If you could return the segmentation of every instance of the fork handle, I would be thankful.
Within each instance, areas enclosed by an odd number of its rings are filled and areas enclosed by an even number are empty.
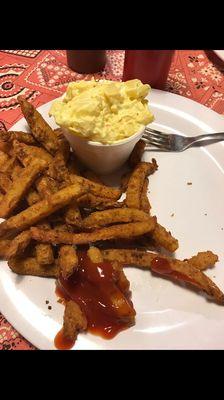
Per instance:
[[[188,138],[191,143],[192,144],[196,142],[203,142],[204,140],[213,139],[224,140],[224,132],[218,132],[220,133],[205,134],[194,137],[190,137]]]

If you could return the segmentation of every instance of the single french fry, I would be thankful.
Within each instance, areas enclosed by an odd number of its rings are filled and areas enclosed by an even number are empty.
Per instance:
[[[64,217],[62,221],[58,221],[56,222],[54,217],[54,221],[52,221],[52,223],[54,230],[58,231],[67,232],[73,232],[73,227],[70,225],[64,223],[64,221],[63,223]]]
[[[19,163],[15,165],[11,173],[11,178],[13,181],[17,179],[18,179],[24,168],[19,164]]]
[[[3,194],[5,194],[9,189],[12,183],[11,179],[4,173],[0,172],[0,189]]]
[[[175,280],[179,280],[184,281],[191,284],[204,291],[210,296],[211,296],[218,302],[224,304],[224,295],[221,291],[203,272],[196,268],[187,261],[182,261],[170,258],[159,254],[130,249],[111,249],[102,251],[103,256],[105,260],[112,262],[113,261],[117,261],[124,265],[129,266],[134,266],[146,269],[150,269],[155,272]],[[165,263],[165,267],[159,268],[160,260],[164,260],[167,265]],[[158,269],[156,262],[158,259]]]
[[[14,141],[12,140],[17,140],[20,142],[22,142],[29,145],[36,145],[37,143],[31,133],[29,133],[21,131],[0,131],[0,140],[7,143],[11,143]]]
[[[4,164],[0,165],[0,172],[4,173],[10,176],[11,176],[11,174],[16,165],[18,165],[18,163],[17,158],[13,156],[13,157],[8,158],[8,160],[6,160]]]
[[[91,214],[82,221],[83,228],[88,229],[99,228],[108,225],[119,223],[125,223],[136,222],[147,221],[151,219],[151,217],[143,211],[135,209],[127,208],[121,208],[119,209],[110,209],[102,211],[98,211]]]
[[[7,259],[7,255],[9,247],[11,243],[11,240],[5,239],[0,239],[0,258],[3,259]]]
[[[31,161],[35,158],[41,159],[45,161],[49,164],[53,161],[53,158],[45,149],[35,146],[26,145],[25,143],[22,143],[17,140],[13,140],[13,149],[14,153],[23,166],[28,166]]]
[[[67,187],[48,197],[48,198],[36,203],[25,210],[3,222],[0,225],[0,237],[6,235],[10,235],[15,234],[33,225],[42,220],[56,211],[64,207],[72,201],[84,193],[89,188],[85,186],[81,186],[77,184],[72,185]]]
[[[103,184],[102,180],[98,177],[99,176],[92,171],[90,170],[86,170],[82,172],[82,176],[89,180],[99,184],[100,184],[104,185]]]
[[[141,163],[142,156],[144,152],[146,144],[143,140],[139,140],[136,144],[128,160],[128,163],[131,167],[135,167],[140,161]]]
[[[29,165],[29,166],[23,169],[20,175],[18,180],[13,181],[9,189],[2,200],[0,204],[0,217],[3,218],[7,217],[16,207],[36,178],[47,166],[46,162],[42,160],[34,159]]]
[[[6,154],[6,155],[9,154],[10,151],[12,147],[12,144],[4,141],[0,139],[0,151]],[[0,132],[2,132],[1,130]]]
[[[63,320],[63,334],[65,338],[72,340],[76,340],[78,332],[87,330],[87,321],[86,317],[80,308],[78,304],[71,300],[67,302],[66,302]]]
[[[103,261],[103,257],[101,251],[97,247],[93,246],[92,246],[88,249],[87,254],[88,256],[93,263],[102,263]]]
[[[163,226],[157,223],[155,228],[153,232],[152,232],[150,236],[153,240],[155,244],[164,248],[170,252],[174,252],[178,249],[179,245],[178,240],[172,236],[172,234],[166,230]]]
[[[44,243],[37,243],[35,247],[36,251],[36,256],[37,262],[41,265],[50,265],[54,263],[54,256],[52,246],[48,244]]]
[[[142,191],[140,199],[140,209],[149,214],[151,207],[148,197],[148,185],[149,181],[148,178],[145,178],[142,189]]]
[[[107,288],[102,287],[101,291],[103,292],[105,297],[108,298],[109,302],[112,306],[113,311],[116,316],[120,319],[126,319],[130,321],[130,323],[133,322],[136,313],[133,307],[130,303],[129,301],[124,294],[116,284],[114,284],[113,287],[105,287]]]
[[[47,176],[41,176],[38,180],[37,178],[35,185],[38,192],[41,198],[46,198],[57,192],[59,188],[57,182],[53,179]]]
[[[24,99],[20,96],[18,96],[18,100],[20,104],[23,114],[30,128],[33,135],[38,142],[41,143],[44,148],[50,153],[54,156],[59,147],[57,137],[54,132],[38,111],[34,107],[31,103]]]
[[[113,261],[112,264],[113,269],[116,271],[116,283],[118,287],[125,295],[129,293],[130,283],[126,276],[120,263],[116,261]],[[103,255],[101,252],[102,261],[103,263]]]
[[[70,174],[75,175],[80,175],[80,164],[74,152],[71,152],[69,158],[67,165],[68,169]]]
[[[28,246],[31,240],[31,237],[30,230],[25,230],[15,237],[11,242],[9,248],[7,252],[7,259],[9,259],[16,256],[20,256],[25,250]]]
[[[185,261],[189,262],[187,263],[189,264],[196,268],[200,270],[204,270],[208,268],[209,267],[216,265],[215,264],[218,260],[218,256],[211,251],[206,251],[204,252],[200,252],[196,255],[188,259],[184,260]]]
[[[126,172],[121,178],[121,190],[122,192],[126,192],[128,185],[129,180],[131,175],[131,172]]]
[[[43,242],[55,244],[84,244],[98,241],[102,240],[106,240],[122,238],[130,238],[139,236],[154,229],[156,222],[156,218],[151,216],[151,219],[147,221],[124,224],[119,225],[115,225],[97,230],[93,232],[83,233],[75,233],[63,232],[53,229],[48,231],[39,229],[35,227],[31,227],[31,232],[32,238],[38,241]]]
[[[77,199],[77,203],[79,207],[84,208],[90,208],[100,210],[102,210],[110,208],[120,208],[124,207],[124,203],[123,202],[119,202],[109,199],[105,197],[100,197],[95,195],[91,193],[87,193]]]
[[[117,189],[100,184],[94,182],[82,177],[75,175],[70,174],[71,179],[72,183],[77,183],[81,185],[85,185],[85,184],[89,186],[89,191],[96,196],[99,196],[111,199],[112,200],[117,200],[119,199],[121,195],[121,190]]]
[[[47,269],[45,265],[40,265],[35,257],[14,257],[14,258],[9,259],[8,264],[11,270],[15,273],[19,275],[30,275],[44,277],[58,278],[59,276],[59,268],[57,264],[55,263],[50,266],[49,265]]]
[[[151,163],[143,162],[141,162],[137,165],[132,173],[128,182],[128,185],[126,193],[126,198],[125,202],[127,206],[127,207],[140,209],[141,207],[141,195],[144,182],[146,177],[151,174],[155,172],[158,167],[155,158],[154,160],[153,158]]]
[[[30,188],[26,196],[26,199],[29,206],[30,206],[40,201],[41,199],[40,195],[38,193],[34,188]]]
[[[3,171],[2,170],[2,166],[4,167],[5,164],[9,161],[10,157],[4,152],[0,150],[0,172],[5,172]]]
[[[60,271],[61,274],[64,279],[68,279],[72,274],[78,266],[78,257],[76,253],[76,251],[74,247],[70,245],[63,245],[62,247],[61,245],[59,252],[58,263]]]
[[[70,154],[70,145],[66,138],[65,137],[61,128],[58,128],[54,130],[54,132],[56,135],[58,143],[59,150],[57,151],[59,152],[63,155],[64,161],[67,162],[69,158]]]
[[[80,211],[78,206],[73,204],[68,205],[65,212],[65,220],[66,224],[76,227],[80,228],[82,225],[82,220]]]
[[[52,246],[50,244],[42,243],[36,243],[35,247],[36,253],[35,253],[37,261],[40,265],[50,265],[54,263],[54,254]],[[49,229],[51,228],[50,224],[46,221],[42,221],[42,223],[37,224],[38,227],[42,229]]]
[[[63,186],[60,186],[61,188],[66,186],[67,185],[71,184],[71,180],[69,171],[66,166],[64,158],[62,153],[58,152],[51,163],[50,162],[49,168],[47,172],[47,176],[48,176],[56,181]]]

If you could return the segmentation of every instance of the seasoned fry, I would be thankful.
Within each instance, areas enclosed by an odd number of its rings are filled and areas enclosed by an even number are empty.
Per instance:
[[[93,228],[99,228],[103,226],[119,223],[126,223],[135,222],[148,221],[152,218],[147,214],[140,210],[127,208],[119,209],[110,209],[102,211],[98,211],[91,214],[83,220],[82,225],[84,229]]]
[[[13,257],[21,255],[25,250],[28,246],[31,240],[31,235],[30,230],[25,230],[15,237],[11,242],[9,248],[7,252],[7,257],[5,258],[9,259]]]
[[[99,176],[92,171],[90,170],[86,170],[82,172],[82,176],[89,180],[99,184],[103,184],[102,180],[98,177]]]
[[[142,190],[140,201],[140,209],[149,214],[151,207],[148,197],[147,193],[148,191],[148,184],[149,182],[148,178],[145,178],[143,185]]]
[[[103,257],[101,251],[96,247],[92,246],[88,249],[87,254],[88,256],[93,263],[102,263],[103,261]]]
[[[73,153],[75,152],[71,152],[69,158],[67,166],[70,174],[75,175],[80,175],[80,164],[75,154]]]
[[[52,246],[50,244],[42,243],[36,243],[35,247],[36,253],[37,262],[41,265],[50,265],[54,263],[54,255]],[[45,229],[50,229],[51,227],[49,223],[44,221],[41,223],[37,224],[38,228]]]
[[[152,238],[156,245],[160,246],[164,248],[170,252],[174,252],[178,249],[179,245],[178,240],[172,236],[170,232],[167,231],[164,227],[157,223],[155,229],[151,234],[150,237]]]
[[[112,305],[113,309],[113,311],[118,318],[122,319],[124,318],[128,320],[130,324],[134,322],[134,318],[136,314],[136,312],[120,289],[118,287],[114,286],[113,291],[108,291],[107,288],[103,288],[102,290],[107,297],[108,297],[109,301]]]
[[[49,230],[47,231],[39,229],[35,227],[31,228],[32,238],[38,241],[56,244],[84,244],[94,242],[101,240],[108,240],[112,239],[136,237],[141,235],[154,229],[156,221],[156,217],[152,217],[149,221],[124,224],[119,225],[115,225],[97,230],[93,232],[83,233],[74,233],[62,232],[55,230]]]
[[[54,130],[55,133],[57,138],[59,150],[58,150],[63,156],[65,162],[67,162],[69,158],[70,154],[70,145],[66,138],[65,137],[61,128],[59,128]]]
[[[117,200],[119,199],[121,195],[121,191],[120,190],[93,182],[85,178],[75,175],[70,175],[72,183],[77,183],[81,185],[83,185],[87,184],[91,193],[96,196],[99,196],[111,199],[112,200]]]
[[[5,163],[7,163],[10,158],[9,157],[6,153],[0,150],[0,172],[3,165],[4,167]]]
[[[17,140],[20,142],[22,142],[29,145],[36,145],[37,143],[32,134],[26,132],[18,131],[0,131],[0,140],[3,140],[1,141],[11,143],[14,141],[12,140]]]
[[[144,152],[146,144],[143,140],[139,140],[136,144],[128,160],[128,163],[131,167],[135,167],[140,161],[141,163],[142,156]]]
[[[65,220],[66,224],[74,226],[80,228],[82,225],[82,220],[80,211],[77,205],[71,204],[68,206],[67,207],[65,213]]]
[[[128,185],[129,180],[131,175],[131,172],[128,172],[124,174],[121,178],[121,190],[122,192],[126,192]]]
[[[90,208],[95,209],[102,210],[110,208],[119,208],[124,207],[124,203],[123,202],[119,202],[108,199],[108,198],[96,196],[90,193],[88,193],[81,196],[79,197],[77,201],[78,205],[83,208]]]
[[[54,256],[52,246],[48,244],[44,243],[37,243],[35,247],[36,251],[36,256],[37,262],[41,265],[49,266],[50,265],[54,263]]]
[[[202,272],[198,269],[191,265],[188,261],[184,261],[174,260],[168,257],[159,254],[135,250],[119,249],[111,249],[102,251],[103,256],[105,260],[112,261],[118,261],[124,265],[135,266],[147,269],[152,269],[154,272],[162,274],[168,277],[176,279],[185,281],[205,291],[209,295],[213,297],[216,301],[220,303],[224,303],[224,295],[216,285]],[[164,260],[168,262],[168,266],[164,269],[156,269],[156,264],[152,265],[153,260],[158,258]]]
[[[113,261],[112,264],[113,268],[116,272],[117,274],[116,283],[119,289],[125,294],[126,294],[129,292],[130,284],[121,266],[117,261]],[[103,256],[101,252],[102,263],[103,261]]]
[[[64,188],[65,186],[71,184],[71,180],[69,172],[66,166],[65,161],[62,154],[60,153],[58,153],[54,158],[54,159],[49,166],[47,173],[48,176],[63,185]]]
[[[20,96],[18,96],[18,100],[20,104],[23,114],[30,128],[33,135],[38,142],[41,143],[46,150],[53,155],[55,155],[56,151],[60,149],[58,144],[57,137],[54,132],[38,111],[35,109],[33,105],[24,99]]]
[[[61,274],[64,279],[68,279],[72,274],[78,266],[78,257],[76,253],[76,251],[74,247],[70,245],[64,245],[60,247],[58,261],[60,272]]]
[[[50,196],[58,191],[58,186],[57,182],[53,179],[44,175],[37,180],[35,184],[38,192],[41,198],[46,198]]]
[[[11,179],[4,173],[0,172],[0,188],[1,192],[5,194],[9,189],[12,183]]]
[[[8,216],[16,207],[34,181],[38,174],[42,172],[47,167],[47,163],[42,160],[34,159],[29,165],[29,166],[23,169],[20,175],[18,180],[13,181],[9,189],[2,200],[0,204],[0,217],[4,218]]]
[[[9,154],[10,151],[12,147],[12,144],[4,141],[2,140],[0,140],[0,151],[6,154],[6,155]],[[1,130],[0,132],[2,132]]]
[[[76,340],[78,332],[87,330],[87,320],[84,314],[81,310],[78,304],[71,300],[67,302],[66,302],[63,321],[63,335],[68,339],[72,340]]]
[[[38,264],[37,259],[34,257],[14,257],[16,258],[11,258],[8,262],[8,264],[11,270],[15,273],[21,275],[30,275],[44,277],[58,278],[59,274],[59,268],[57,264],[55,263],[47,267],[42,265]]]
[[[30,188],[26,196],[26,199],[29,206],[30,206],[36,203],[41,200],[41,198],[37,191],[33,188]]]
[[[187,261],[188,263],[189,264],[196,268],[200,270],[204,270],[208,268],[209,267],[214,266],[215,263],[218,262],[218,256],[212,252],[210,251],[206,251],[204,252],[200,252],[196,255],[184,261]]]
[[[42,220],[56,211],[65,206],[71,201],[84,193],[88,188],[88,187],[75,184],[67,187],[48,197],[48,198],[36,203],[25,210],[3,222],[0,225],[0,237],[7,235],[15,234],[33,225]]]
[[[5,163],[0,166],[0,172],[8,174],[10,177],[11,175],[11,174],[16,165],[18,165],[18,162],[16,157],[13,157],[9,158],[9,159],[5,161]]]
[[[0,258],[6,259],[7,257],[8,250],[11,243],[11,240],[5,239],[1,239],[0,242]]]
[[[67,225],[61,222],[56,222],[58,223],[53,223],[54,229],[54,230],[64,232],[73,232],[73,227],[72,227],[69,225]]]
[[[130,265],[138,266],[144,268],[150,268],[150,267],[152,260],[159,255],[151,252],[149,252],[141,251],[133,249],[109,249],[107,250],[102,250],[102,253],[104,260],[114,262],[112,261],[116,261],[121,264],[125,266],[128,265],[132,266]],[[168,258],[164,256],[166,260]]]
[[[151,163],[141,162],[137,165],[130,177],[128,184],[126,195],[126,200],[125,200],[127,207],[140,209],[141,207],[141,195],[144,182],[145,178],[150,174],[154,173],[157,169],[158,167],[156,162],[153,158]]]
[[[13,170],[11,174],[11,179],[14,180],[18,179],[20,175],[24,168],[23,168],[19,163],[15,165]]]
[[[18,159],[25,167],[28,166],[31,161],[35,158],[41,159],[45,161],[49,164],[53,161],[53,158],[47,151],[40,147],[27,145],[18,141],[19,140],[14,140],[13,143],[13,147],[14,153]]]

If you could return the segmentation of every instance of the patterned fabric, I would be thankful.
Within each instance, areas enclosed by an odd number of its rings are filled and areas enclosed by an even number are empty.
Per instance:
[[[75,80],[82,79],[89,80],[93,76],[96,78],[105,78],[113,80],[121,80],[122,76],[124,57],[124,51],[120,50],[109,50],[107,56],[107,63],[105,69],[100,73],[92,75],[82,75],[74,72],[69,69],[66,64],[66,55],[64,50],[2,50],[0,53],[0,130],[8,129],[22,117],[20,108],[17,101],[17,97],[20,93],[37,107],[61,95],[65,90],[68,83]],[[179,94],[194,100],[212,109],[221,114],[224,114],[224,65],[212,51],[194,50],[178,50],[175,54],[171,67],[166,87],[168,91]],[[7,321],[1,313],[0,316],[0,350],[34,350],[35,348],[24,339]]]

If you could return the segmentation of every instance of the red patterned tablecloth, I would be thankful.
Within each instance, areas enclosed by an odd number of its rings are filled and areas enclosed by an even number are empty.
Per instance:
[[[8,130],[22,117],[20,108],[17,101],[17,96],[22,95],[37,107],[61,95],[65,90],[68,83],[75,80],[82,79],[90,79],[92,75],[81,75],[73,72],[66,66],[66,58],[64,50],[2,50],[0,53],[0,130]],[[167,84],[167,90],[171,92],[179,94],[192,99],[212,109],[221,114],[224,114],[224,65],[218,59],[212,51],[194,50],[177,50],[171,66]],[[35,348],[22,337],[7,321],[0,312],[0,350],[34,350]],[[123,67],[124,55],[124,51],[120,50],[108,51],[108,60],[105,69],[102,73],[93,75],[97,77],[103,77],[114,80],[121,80]]]

